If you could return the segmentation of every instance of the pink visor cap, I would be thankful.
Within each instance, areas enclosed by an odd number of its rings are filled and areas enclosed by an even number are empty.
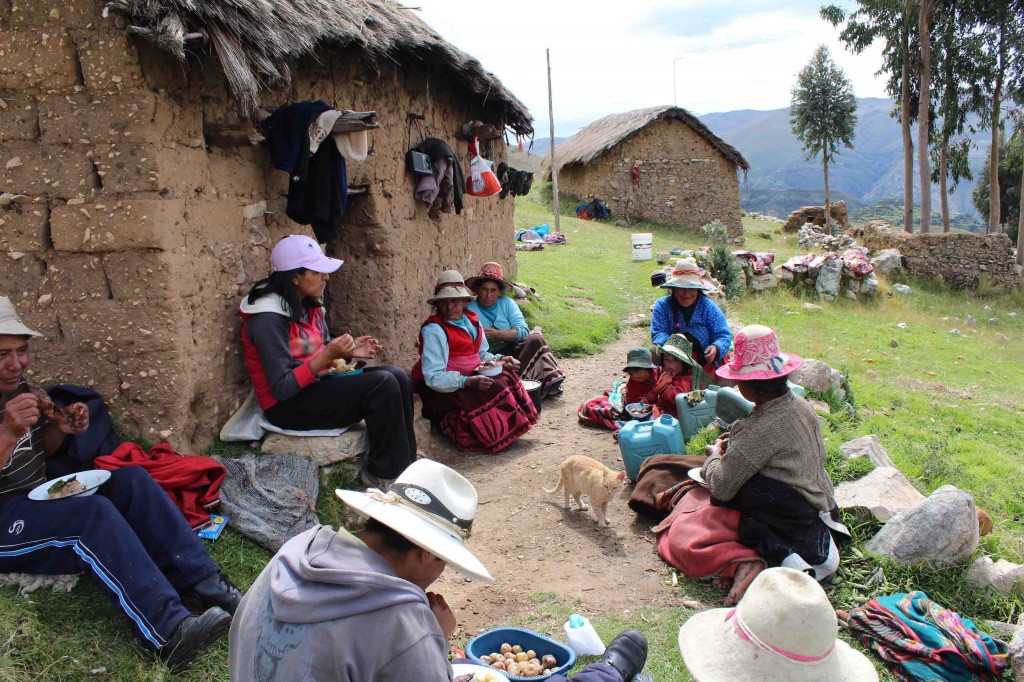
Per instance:
[[[341,267],[344,261],[326,256],[317,242],[308,236],[300,235],[290,235],[280,240],[275,246],[271,255],[271,261],[273,272],[287,271],[303,268],[320,273],[333,273]]]

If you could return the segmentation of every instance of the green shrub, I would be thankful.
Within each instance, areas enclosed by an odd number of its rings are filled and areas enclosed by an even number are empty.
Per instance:
[[[711,270],[714,277],[723,285],[726,298],[734,298],[742,296],[745,292],[745,277],[742,270],[728,247],[728,238],[727,229],[719,220],[701,227],[712,247],[711,264]]]

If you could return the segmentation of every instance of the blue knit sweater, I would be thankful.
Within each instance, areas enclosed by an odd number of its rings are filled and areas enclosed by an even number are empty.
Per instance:
[[[706,348],[713,343],[718,349],[717,365],[731,348],[732,338],[725,316],[719,307],[713,301],[703,294],[698,299],[688,325],[681,309],[673,303],[671,294],[656,301],[653,309],[650,327],[652,342],[659,346],[663,345],[672,333],[690,333]]]

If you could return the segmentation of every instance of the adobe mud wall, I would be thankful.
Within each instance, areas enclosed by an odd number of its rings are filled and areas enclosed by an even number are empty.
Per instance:
[[[585,200],[597,196],[609,204],[615,218],[636,217],[693,231],[716,220],[727,226],[730,240],[740,243],[743,239],[737,167],[683,122],[668,118],[649,125],[592,163],[562,168],[558,173],[559,190]],[[631,170],[634,164],[639,165],[640,179],[638,183],[633,181]]]
[[[27,324],[47,336],[35,342],[31,380],[39,384],[62,382],[90,385],[102,393],[126,429],[192,451],[207,444],[249,388],[242,361],[238,301],[254,282],[268,274],[270,249],[282,235],[311,232],[284,217],[287,174],[272,169],[263,146],[207,147],[204,130],[240,122],[217,63],[211,57],[184,66],[146,42],[128,38],[120,17],[102,18],[100,2],[53,3],[42,0],[0,1],[0,193],[10,194],[0,207],[0,293],[10,296]],[[378,111],[381,128],[370,133],[372,154],[365,162],[348,165],[349,184],[366,190],[350,198],[346,231],[330,250],[347,261],[329,286],[330,320],[335,330],[377,335],[386,346],[385,360],[407,366],[414,360],[414,341],[436,273],[451,266],[469,274],[487,260],[498,260],[515,273],[511,200],[466,198],[466,211],[432,218],[412,197],[413,179],[404,172],[407,112],[423,114],[422,131],[447,140],[464,156],[464,143],[455,146],[452,134],[460,123],[480,116],[451,93],[445,73],[364,65],[356,54],[346,54],[298,64],[293,89],[264,103],[268,108],[303,99],[323,99],[341,108]],[[503,143],[495,141],[495,155],[504,158]]]
[[[980,277],[984,276],[997,286],[1009,288],[1019,287],[1024,281],[1016,267],[1014,245],[1007,235],[980,235],[964,233],[944,233],[912,234],[884,225],[869,224],[849,231],[859,242],[873,252],[884,248],[897,248],[903,256],[906,270],[914,276],[940,277],[953,288],[977,288]]]

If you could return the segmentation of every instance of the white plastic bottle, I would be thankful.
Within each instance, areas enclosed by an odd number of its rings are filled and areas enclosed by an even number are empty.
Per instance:
[[[605,646],[588,619],[578,614],[572,614],[567,622],[563,626],[565,631],[568,645],[578,656],[589,655],[602,655],[605,650]]]

